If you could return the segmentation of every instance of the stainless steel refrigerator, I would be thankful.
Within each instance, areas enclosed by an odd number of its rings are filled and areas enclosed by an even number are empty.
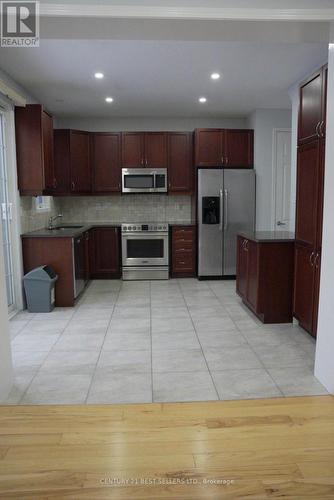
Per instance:
[[[234,276],[236,271],[237,233],[244,231],[253,231],[255,226],[255,170],[237,169],[198,169],[198,274],[199,278]]]

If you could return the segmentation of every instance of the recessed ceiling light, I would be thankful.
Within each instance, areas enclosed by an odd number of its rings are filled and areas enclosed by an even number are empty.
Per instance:
[[[111,103],[115,100],[111,97],[106,97],[105,100],[106,102]]]
[[[94,76],[96,79],[100,79],[104,78],[104,74],[101,72],[96,72],[94,75]]]
[[[201,97],[198,99],[200,103],[204,103],[207,102],[207,98],[205,97]]]
[[[220,74],[215,72],[211,74],[211,79],[216,80],[220,78]]]

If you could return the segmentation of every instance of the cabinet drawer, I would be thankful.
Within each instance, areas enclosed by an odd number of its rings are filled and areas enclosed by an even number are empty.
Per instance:
[[[193,227],[186,227],[184,228],[180,227],[176,227],[174,228],[173,229],[173,241],[182,240],[194,241],[195,239],[195,228]]]
[[[174,254],[173,259],[173,270],[177,272],[192,272],[194,271],[195,263],[194,257],[192,253],[186,252],[182,252]]]
[[[181,239],[177,239],[173,241],[173,250],[178,253],[181,252],[192,252],[193,250],[194,245],[194,241],[192,240]]]

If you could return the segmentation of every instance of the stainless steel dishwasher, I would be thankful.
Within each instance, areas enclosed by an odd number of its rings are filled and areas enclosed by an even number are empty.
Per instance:
[[[74,293],[74,297],[77,298],[79,294],[83,291],[86,283],[85,268],[85,238],[83,234],[72,239],[72,247],[73,269],[73,279]]]

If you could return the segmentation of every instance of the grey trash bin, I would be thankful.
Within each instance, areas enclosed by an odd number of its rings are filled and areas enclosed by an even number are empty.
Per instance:
[[[46,265],[35,268],[23,277],[24,287],[28,312],[50,312],[54,309],[55,303],[55,284],[58,278],[58,276],[50,266]]]

